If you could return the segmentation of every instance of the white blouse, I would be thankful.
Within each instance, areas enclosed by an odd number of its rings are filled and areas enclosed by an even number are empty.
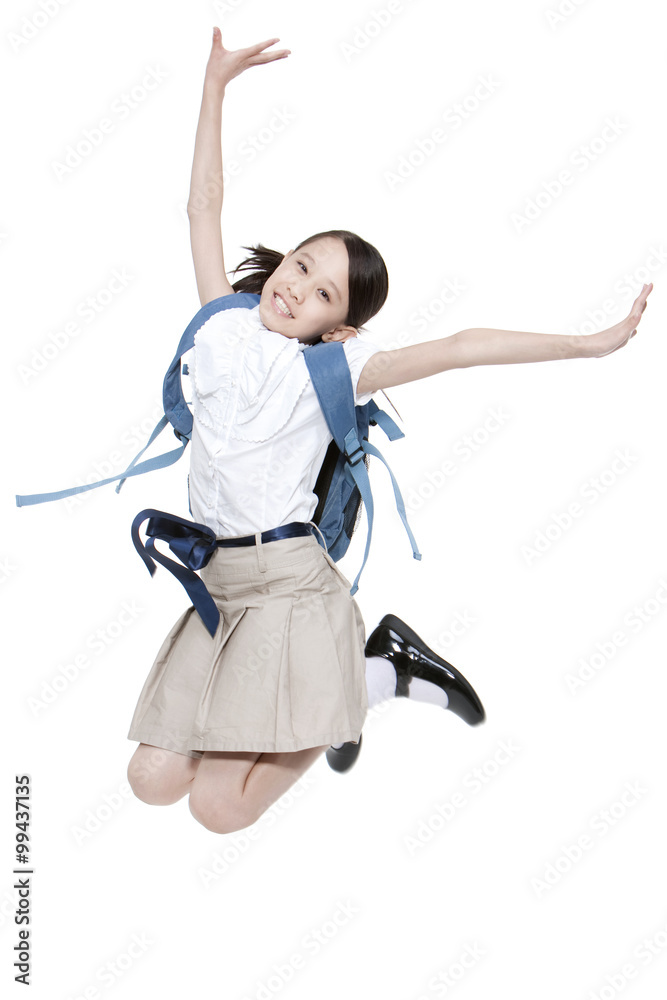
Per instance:
[[[302,354],[310,346],[266,328],[259,318],[259,304],[252,309],[232,308],[215,313],[196,333],[193,350],[186,357],[191,378],[193,421],[189,484],[191,515],[196,522],[207,524],[219,537],[251,534],[295,521],[310,522],[319,499],[313,491],[331,436]],[[355,393],[360,373],[369,357],[382,348],[354,336],[343,342],[357,405],[368,403],[374,393]]]

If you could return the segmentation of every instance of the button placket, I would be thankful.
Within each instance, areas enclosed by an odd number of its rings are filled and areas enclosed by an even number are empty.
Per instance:
[[[208,494],[207,505],[209,509],[216,505],[219,493],[220,468],[218,462],[218,458],[225,450],[225,446],[229,437],[229,429],[233,421],[238,404],[238,400],[240,389],[240,380],[239,375],[243,356],[246,346],[241,338],[232,353],[231,360],[229,384],[230,388],[226,394],[225,406],[222,415],[222,423],[216,432],[215,452],[208,460],[210,489]]]
[[[228,432],[222,435],[224,441],[226,441],[229,435],[229,428],[233,420],[238,404],[238,398],[240,390],[239,378],[242,359],[247,346],[244,338],[240,337],[231,356],[230,385],[235,391],[230,391],[227,395],[227,401],[223,416],[222,427]]]

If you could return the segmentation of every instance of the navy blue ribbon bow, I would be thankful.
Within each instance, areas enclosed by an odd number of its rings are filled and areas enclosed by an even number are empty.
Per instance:
[[[144,509],[134,519],[131,530],[133,544],[153,577],[156,569],[154,560],[169,570],[184,587],[211,636],[215,635],[220,619],[220,612],[204,584],[195,571],[205,567],[218,546],[215,533],[205,525],[190,521],[171,514],[153,509]],[[167,542],[170,550],[180,560],[180,564],[161,553],[154,545],[157,539]],[[147,541],[144,546],[139,533],[140,525],[149,518],[146,528]]]

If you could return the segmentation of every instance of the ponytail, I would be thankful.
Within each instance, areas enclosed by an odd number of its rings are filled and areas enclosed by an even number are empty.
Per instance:
[[[248,270],[252,272],[232,284],[233,291],[255,294],[260,294],[267,280],[271,276],[281,263],[284,255],[274,250],[267,248],[260,243],[256,247],[244,246],[242,248],[251,251],[251,256],[243,260],[232,272],[233,273],[243,270]]]

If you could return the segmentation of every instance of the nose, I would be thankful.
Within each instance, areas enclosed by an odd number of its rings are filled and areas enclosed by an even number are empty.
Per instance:
[[[300,302],[300,289],[299,285],[298,280],[292,280],[286,284],[286,289],[289,295],[293,297],[298,305]]]

